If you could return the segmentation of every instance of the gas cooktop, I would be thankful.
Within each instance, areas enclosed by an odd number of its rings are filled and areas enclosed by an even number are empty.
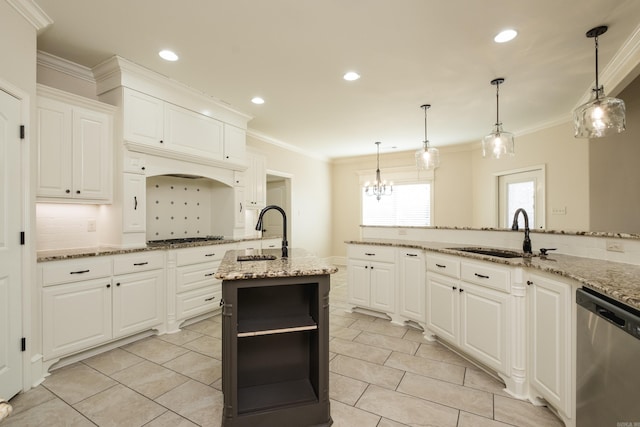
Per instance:
[[[208,241],[223,240],[225,236],[206,236],[202,237],[193,237],[175,238],[169,239],[151,240],[147,242],[147,246],[158,246],[175,244],[186,243],[199,242]]]

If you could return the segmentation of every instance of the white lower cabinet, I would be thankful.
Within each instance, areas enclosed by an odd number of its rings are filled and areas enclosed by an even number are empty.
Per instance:
[[[98,257],[94,259],[83,259],[48,262],[40,266],[43,310],[43,360],[51,361],[74,354],[125,336],[131,335],[152,328],[162,329],[165,317],[164,302],[165,274],[163,252],[144,252],[133,254]]]
[[[424,251],[416,249],[406,249],[398,248],[399,274],[399,313],[401,317],[423,324],[425,321],[425,290],[426,286],[425,277],[426,268]]]
[[[528,325],[529,359],[529,374],[532,397],[542,397],[566,417],[571,418],[572,410],[571,388],[572,378],[571,362],[572,358],[571,334],[572,326],[572,289],[570,285],[539,274],[529,274],[527,283],[529,320]]]
[[[390,314],[395,314],[396,270],[395,262],[396,256],[395,248],[379,246],[349,245],[347,266],[348,276],[348,302],[355,306]]]
[[[509,356],[510,344],[507,328],[511,323],[510,300],[511,296],[507,293],[461,280],[459,274],[472,280],[484,281],[492,287],[509,289],[509,271],[479,263],[471,263],[461,262],[452,257],[435,256],[427,263],[429,270],[427,274],[427,330],[457,347],[462,351],[484,365],[504,374],[510,375],[510,360]]]

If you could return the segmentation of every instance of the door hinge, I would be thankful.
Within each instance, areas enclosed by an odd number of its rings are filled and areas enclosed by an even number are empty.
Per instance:
[[[23,337],[21,339],[21,350],[22,352],[26,351],[26,339],[27,338]]]
[[[26,232],[22,231],[20,233],[20,245],[25,245],[25,233]]]
[[[25,139],[25,127],[24,125],[20,125],[20,138],[21,140]]]

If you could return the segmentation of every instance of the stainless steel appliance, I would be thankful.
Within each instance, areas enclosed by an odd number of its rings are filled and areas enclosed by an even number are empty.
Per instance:
[[[576,422],[578,427],[640,427],[640,311],[586,288],[577,289],[576,297],[577,307],[577,381]]]

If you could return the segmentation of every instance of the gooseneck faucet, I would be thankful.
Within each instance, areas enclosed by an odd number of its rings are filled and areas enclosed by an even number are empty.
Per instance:
[[[287,220],[285,211],[280,207],[276,205],[269,205],[262,209],[259,214],[258,221],[255,227],[255,230],[262,231],[263,225],[263,217],[266,212],[270,210],[274,209],[280,212],[282,216],[283,220],[283,230],[282,253],[282,258],[288,258],[288,253],[287,230]]]
[[[523,247],[523,253],[531,255],[532,253],[531,241],[528,233],[530,233],[528,216],[526,212],[523,208],[518,208],[515,212],[512,226],[512,230],[517,231],[519,230],[518,221],[518,216],[521,212],[524,217],[525,225]]]

